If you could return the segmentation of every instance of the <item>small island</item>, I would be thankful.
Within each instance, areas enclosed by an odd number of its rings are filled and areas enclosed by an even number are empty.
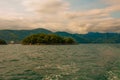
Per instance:
[[[0,39],[0,45],[7,45],[7,42],[4,40]]]
[[[72,44],[76,44],[76,42],[73,38],[69,37],[62,37],[55,34],[34,34],[32,35],[31,35],[23,39],[22,42],[23,45],[59,45],[64,44],[62,45]]]

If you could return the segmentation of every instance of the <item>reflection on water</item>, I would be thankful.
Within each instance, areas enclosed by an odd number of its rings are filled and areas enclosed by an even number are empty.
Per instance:
[[[45,45],[37,46],[39,45],[34,46],[30,46],[26,45],[25,46],[21,45],[6,45],[0,46],[0,80],[120,80],[120,59],[119,55],[120,51],[120,45],[118,44],[82,44],[78,45]]]

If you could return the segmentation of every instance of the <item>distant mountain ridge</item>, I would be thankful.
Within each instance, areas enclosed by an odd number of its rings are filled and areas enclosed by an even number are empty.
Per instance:
[[[75,39],[78,43],[120,43],[120,33],[102,33],[94,32],[90,32],[86,34],[74,34],[66,32],[62,32],[58,31],[59,32],[53,32],[49,30],[41,28],[37,28],[39,29],[25,30],[0,30],[0,39],[4,39],[5,40],[9,43],[11,41],[15,41],[16,43],[20,43],[21,40],[26,37],[33,34],[43,33],[50,34],[55,34],[66,37],[71,37]]]

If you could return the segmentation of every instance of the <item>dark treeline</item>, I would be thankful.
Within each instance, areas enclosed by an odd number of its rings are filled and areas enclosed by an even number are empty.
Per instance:
[[[5,40],[0,39],[0,45],[6,45],[7,44]]]
[[[41,28],[37,28],[39,29],[25,30],[0,30],[0,39],[2,39],[6,41],[8,43],[12,42],[10,41],[14,41],[14,42],[19,44],[21,41],[22,40],[26,37],[33,34],[45,33],[46,34],[54,34],[64,37],[70,37],[74,39],[77,43],[120,43],[120,33],[111,33],[113,32],[109,33],[104,33],[94,32],[90,32],[86,34],[74,34],[66,32],[58,32],[60,31],[56,32],[53,32],[49,30]]]
[[[53,44],[51,45],[58,44],[75,44],[76,43],[74,39],[69,37],[63,37],[53,34],[44,34],[40,33],[42,34],[34,34],[29,36],[22,40],[22,44],[27,45],[32,45],[39,44],[37,45],[44,44]]]

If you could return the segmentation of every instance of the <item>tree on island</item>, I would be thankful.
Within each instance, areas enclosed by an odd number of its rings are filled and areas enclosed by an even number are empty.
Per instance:
[[[67,38],[63,37],[53,34],[33,34],[35,35],[31,35],[22,40],[22,44],[27,45],[34,45],[39,44],[37,45],[44,44],[75,44],[76,43],[74,39],[73,38],[65,37]]]
[[[6,45],[7,44],[5,40],[0,39],[0,45]]]

